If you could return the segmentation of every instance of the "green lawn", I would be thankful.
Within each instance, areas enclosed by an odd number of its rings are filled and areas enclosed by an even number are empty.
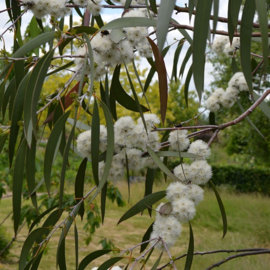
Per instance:
[[[270,248],[270,198],[257,195],[236,194],[223,189],[219,189],[222,198],[226,209],[228,221],[228,232],[224,240],[222,237],[222,223],[218,205],[213,191],[208,188],[205,192],[205,199],[197,208],[197,213],[195,218],[192,223],[195,241],[195,251],[206,251],[220,249],[239,249],[259,247]],[[121,250],[129,248],[141,241],[142,236],[154,219],[147,216],[145,211],[143,216],[138,215],[124,222],[117,226],[117,222],[121,216],[126,211],[143,196],[144,187],[144,183],[137,183],[131,185],[131,199],[129,204],[122,208],[120,208],[108,201],[108,205],[104,225],[97,230],[89,246],[85,245],[84,238],[88,235],[82,230],[84,223],[78,218],[75,220],[79,230],[79,260],[95,250],[101,249],[101,245],[97,243],[105,237],[111,240]],[[269,255],[260,255],[235,259],[219,267],[219,269],[238,269],[253,269],[260,270],[268,269],[270,264],[270,259]],[[27,234],[27,229],[25,226],[13,245],[8,258],[9,263],[0,264],[0,269],[17,269],[17,264],[21,247]],[[59,230],[51,239],[41,262],[39,269],[55,269],[56,265],[55,255],[60,233]],[[233,254],[222,253],[199,256],[195,256],[192,269],[205,269],[209,266]],[[184,224],[182,234],[175,246],[170,249],[172,256],[176,257],[187,252],[189,236],[189,229],[188,224]],[[68,269],[75,269],[74,233],[73,226],[67,236],[66,247],[66,256]],[[11,199],[3,199],[0,203],[1,210],[0,215],[0,222],[11,210]],[[10,238],[13,236],[13,229],[12,220],[10,218],[3,224]],[[150,269],[159,255],[159,251],[155,250],[150,260],[144,269]],[[126,184],[122,182],[117,185],[122,193],[125,200],[127,202],[128,193]],[[97,266],[110,257],[105,255],[88,267],[87,269]],[[178,269],[184,269],[185,259],[180,259],[176,263]],[[155,186],[154,191],[162,190],[166,189],[167,184],[159,184]],[[161,265],[168,261],[168,257],[165,253],[160,264]],[[134,249],[133,256],[137,256],[138,252]],[[119,263],[119,265],[124,265],[125,261]],[[142,266],[139,263],[137,269]]]

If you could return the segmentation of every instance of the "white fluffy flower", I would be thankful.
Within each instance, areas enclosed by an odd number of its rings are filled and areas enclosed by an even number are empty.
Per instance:
[[[90,157],[91,153],[91,130],[90,130],[83,132],[78,135],[77,142],[77,148],[80,153],[85,157]]]
[[[171,202],[175,200],[179,199],[186,196],[187,195],[190,189],[188,186],[180,182],[172,182],[168,187],[166,191],[167,195],[166,196],[167,200],[169,200]]]
[[[113,159],[110,169],[108,177],[108,180],[113,181],[118,181],[123,179],[125,174],[125,166],[121,163],[116,161],[118,160],[114,158]],[[103,174],[105,165],[104,161],[100,162],[99,163],[99,178],[100,180]]]
[[[185,183],[189,182],[191,178],[191,173],[189,164],[183,163],[181,164],[180,164],[176,167],[175,167],[173,171],[175,176],[181,181]]]
[[[151,130],[155,124],[160,124],[160,121],[157,115],[155,114],[144,114],[144,119],[148,130]],[[138,125],[139,125],[143,126],[143,122],[141,118],[139,118],[138,121]]]
[[[128,159],[128,165],[129,169],[133,171],[137,171],[141,170],[143,165],[142,162],[142,158],[141,156],[142,152],[140,150],[136,149],[127,149],[127,152],[126,152]]]
[[[230,93],[225,92],[225,93],[222,97],[221,101],[220,101],[223,107],[228,108],[232,107],[235,103],[237,99],[237,96],[235,96]]]
[[[173,207],[172,213],[178,220],[179,222],[183,222],[183,223],[187,222],[192,219],[193,219],[196,213],[196,210],[194,202],[186,198],[181,198],[183,199],[176,200],[172,202],[172,209]]]
[[[190,166],[190,170],[192,175],[191,179],[192,183],[199,185],[205,184],[211,179],[212,175],[212,169],[210,165],[204,160],[195,160]]]
[[[87,10],[94,16],[98,16],[100,14],[101,10],[101,4],[100,6],[101,0],[87,0]]]
[[[168,140],[172,149],[178,151],[183,151],[187,149],[190,143],[189,139],[187,137],[187,130],[177,130],[170,132],[170,134]]]
[[[248,85],[247,84],[243,73],[242,72],[238,72],[236,73],[235,73],[231,79],[228,84],[230,87],[234,87],[239,89],[239,91],[249,91]]]
[[[195,205],[197,205],[203,200],[204,196],[204,190],[202,188],[195,184],[190,184],[192,185],[188,185],[188,189],[187,198],[188,198],[193,201]]]
[[[218,88],[213,92],[212,96],[216,97],[218,101],[219,102],[225,92],[224,89],[220,88]]]
[[[212,48],[215,53],[219,54],[223,52],[225,45],[229,42],[229,38],[226,36],[218,36],[220,37],[216,37],[212,45]]]
[[[135,126],[135,124],[133,120],[130,116],[125,116],[120,118],[115,122],[114,126],[115,130],[115,133],[119,134],[119,136],[124,137],[128,137],[132,132]]]
[[[190,144],[189,150],[188,148],[188,153],[191,153],[199,156],[200,157],[195,159],[206,159],[211,155],[211,151],[208,145],[204,141],[200,140],[197,140]]]
[[[209,97],[205,102],[205,107],[212,112],[215,112],[219,110],[220,108],[219,99],[216,97],[212,95],[212,96]]]

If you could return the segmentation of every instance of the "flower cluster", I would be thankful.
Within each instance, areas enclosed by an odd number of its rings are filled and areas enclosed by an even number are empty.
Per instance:
[[[123,29],[123,36],[125,37],[118,42],[113,41],[113,38],[111,38],[111,32],[106,30],[100,32],[93,36],[91,43],[92,51],[93,49],[94,67],[95,67],[94,74],[95,79],[99,78],[106,73],[108,68],[123,63],[128,63],[134,59],[134,51],[138,51],[141,56],[146,58],[152,56],[152,51],[148,43],[147,37],[148,33],[148,27],[129,27]],[[122,15],[125,17],[147,17],[147,14],[145,10],[131,10]],[[85,56],[86,53],[88,53],[86,45],[83,47],[78,49],[75,55],[81,56]],[[84,63],[84,58],[76,58],[74,61],[76,65],[77,70],[81,68]],[[90,61],[88,60],[86,67],[86,75],[88,76],[91,74]]]
[[[182,163],[175,167],[173,171],[175,175],[179,180],[179,181],[171,183],[167,189],[167,193],[166,197],[169,202],[165,204],[161,203],[156,209],[156,219],[153,226],[153,230],[150,238],[162,238],[155,247],[159,249],[164,249],[164,242],[169,249],[174,244],[181,233],[181,223],[185,223],[193,219],[196,213],[196,209],[195,206],[199,204],[204,198],[204,190],[198,185],[203,185],[207,183],[212,176],[212,169],[205,159],[209,157],[211,153],[207,144],[201,140],[197,140],[190,144],[188,151],[188,153],[194,154],[200,157],[194,157],[194,161],[190,165],[186,163]]]
[[[101,10],[101,4],[100,4],[102,0],[73,0],[74,4],[79,6],[82,7],[86,7],[89,12],[94,16],[98,16],[100,14]]]
[[[212,95],[205,101],[205,107],[212,112],[216,112],[220,109],[221,105],[226,108],[229,108],[233,106],[237,100],[238,96],[238,94],[242,91],[249,91],[249,89],[243,73],[242,72],[238,72],[233,75],[233,76],[229,82],[226,91],[225,91],[221,88],[216,89]]]
[[[47,1],[39,0],[22,0],[23,3],[29,6],[35,17],[39,19],[47,15],[50,15],[56,17],[56,18],[63,17],[70,14],[71,13],[71,9],[67,7],[66,6],[67,0],[45,0]]]
[[[220,36],[216,38],[215,39],[212,45],[212,50],[216,53],[218,54],[225,53],[227,57],[233,58],[235,55],[236,50],[240,48],[240,38],[238,37],[234,37],[232,41],[232,43],[230,43],[229,38],[226,36]]]
[[[156,164],[151,157],[146,157],[142,158],[143,151],[146,151],[146,145],[150,146],[153,150],[157,150],[160,148],[159,135],[155,132],[150,132],[152,127],[160,123],[159,118],[154,114],[145,114],[144,116],[147,129],[147,133],[146,131],[142,119],[139,117],[137,125],[130,116],[125,116],[118,119],[114,124],[115,140],[114,150],[115,152],[110,170],[108,180],[114,181],[123,179],[126,168],[126,160],[128,160],[128,168],[133,171],[139,171],[145,167],[156,168]],[[80,134],[77,139],[77,149],[84,157],[90,157],[91,153],[91,129]],[[99,148],[102,153],[107,150],[107,131],[104,125],[100,125],[100,131]],[[99,164],[100,177],[102,176],[105,164],[103,160]]]

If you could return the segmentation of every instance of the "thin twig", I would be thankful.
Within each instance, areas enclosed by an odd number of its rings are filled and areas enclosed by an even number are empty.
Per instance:
[[[219,132],[221,130],[216,130],[208,142],[208,146],[210,147],[210,146]]]

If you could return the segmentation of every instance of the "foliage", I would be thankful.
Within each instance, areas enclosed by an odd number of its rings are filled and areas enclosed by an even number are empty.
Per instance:
[[[240,24],[238,18],[242,1],[228,1],[228,18],[218,18],[219,1],[189,1],[188,7],[182,8],[176,5],[176,1],[161,1],[157,11],[157,1],[125,0],[105,1],[110,5],[103,6],[100,1],[34,1],[23,0],[20,5],[15,1],[6,1],[6,11],[11,23],[1,35],[3,41],[8,30],[14,31],[13,48],[1,48],[0,98],[1,124],[0,151],[8,157],[8,164],[0,164],[11,169],[5,173],[6,183],[12,193],[14,238],[18,236],[20,225],[25,221],[29,226],[29,233],[22,247],[19,262],[19,270],[38,268],[47,246],[56,232],[61,232],[56,253],[57,268],[67,269],[67,259],[65,254],[71,227],[74,226],[75,259],[76,269],[83,269],[90,263],[111,250],[96,250],[79,261],[78,215],[86,220],[84,229],[87,234],[86,241],[89,245],[94,233],[106,217],[107,197],[121,207],[126,206],[119,191],[109,180],[121,180],[126,176],[129,197],[131,193],[130,175],[134,172],[146,176],[144,196],[121,216],[120,223],[146,210],[152,216],[152,205],[166,197],[169,202],[157,206],[155,222],[141,239],[151,248],[142,247],[142,253],[135,258],[131,254],[139,244],[125,250],[117,249],[113,257],[102,263],[99,269],[108,269],[120,260],[132,269],[137,262],[151,256],[153,247],[163,250],[152,269],[156,269],[164,252],[168,255],[168,264],[176,269],[174,259],[169,250],[181,233],[181,223],[189,222],[190,232],[185,269],[191,269],[196,241],[190,221],[195,216],[197,204],[203,200],[204,191],[199,185],[207,183],[212,176],[211,167],[206,160],[211,154],[209,147],[219,132],[242,122],[246,118],[257,132],[262,127],[259,113],[250,120],[247,116],[259,106],[265,115],[270,119],[270,108],[264,100],[269,93],[269,62],[268,53],[269,39],[267,15],[268,1],[250,0],[245,1]],[[234,46],[228,55],[231,59],[234,74],[241,69],[242,86],[235,79],[233,102],[239,101],[240,91],[257,99],[243,102],[244,114],[237,118],[241,111],[232,109],[227,113],[215,116],[213,109],[210,115],[210,126],[200,126],[197,121],[204,88],[205,55],[207,40],[211,40],[209,33],[228,35],[227,47]],[[228,148],[231,152],[242,152],[244,147],[249,147],[252,156],[258,154],[262,160],[268,156],[249,145],[247,138],[241,139],[244,128],[231,141]],[[100,10],[102,6],[110,10],[120,3],[125,6],[116,6],[125,10],[121,17],[104,24]],[[175,181],[165,190],[153,192],[153,185],[159,168],[164,174],[164,178]],[[228,228],[226,211],[221,198],[214,184],[210,182],[215,194],[222,219],[224,238]],[[222,86],[229,78],[227,58],[216,70],[225,74],[215,76]],[[174,52],[173,67],[170,83],[168,77],[165,56],[169,51]],[[181,13],[194,14],[194,25],[189,27],[178,22]],[[22,39],[22,26],[24,15],[30,9],[34,15]],[[179,30],[181,37],[164,48],[168,32]],[[149,70],[140,71],[137,61],[138,54],[149,62]],[[263,254],[270,253],[269,249],[257,249],[248,255],[244,249],[238,256]],[[227,103],[221,102],[226,93],[215,96],[215,110]],[[229,32],[225,33],[216,28],[218,21],[227,22]],[[211,132],[208,144],[201,140],[189,140]],[[179,159],[178,166],[171,170],[168,166],[170,158]],[[83,19],[80,26],[73,23],[74,11]],[[105,239],[101,243],[104,248],[112,248],[115,244]],[[239,184],[243,190],[253,190],[247,182]],[[252,37],[260,39],[259,47],[252,46]],[[194,81],[196,93],[189,90],[192,76]],[[69,27],[64,27],[64,18],[69,14]],[[186,74],[184,85],[180,87],[179,78]],[[153,27],[157,40],[148,31],[148,27]],[[32,203],[23,205],[22,194]],[[224,260],[209,267],[216,267],[228,261]],[[183,50],[185,55],[182,64],[179,60]],[[67,187],[69,183],[74,184],[74,192]],[[254,22],[255,10],[258,15],[258,23]],[[192,66],[185,66],[192,56]],[[177,43],[177,50],[172,50],[173,43]],[[241,37],[235,43],[233,35]],[[259,90],[262,96],[258,96],[253,90]],[[189,48],[186,52],[183,46],[188,43]],[[50,20],[41,20],[49,14]],[[171,18],[175,11],[177,20]],[[230,117],[235,117],[236,121],[230,122]],[[1,185],[1,195],[6,187]],[[90,189],[85,191],[86,184],[90,185]],[[268,190],[268,186],[263,186],[264,192]],[[194,31],[191,36],[186,30]],[[252,79],[257,81],[253,88]],[[251,140],[257,139],[250,133]],[[47,192],[39,197],[40,191]],[[260,147],[270,147],[267,143]],[[153,83],[156,74],[158,81]],[[254,55],[253,50],[261,55]],[[254,56],[260,58],[256,62]],[[100,200],[100,206],[95,201]]]

